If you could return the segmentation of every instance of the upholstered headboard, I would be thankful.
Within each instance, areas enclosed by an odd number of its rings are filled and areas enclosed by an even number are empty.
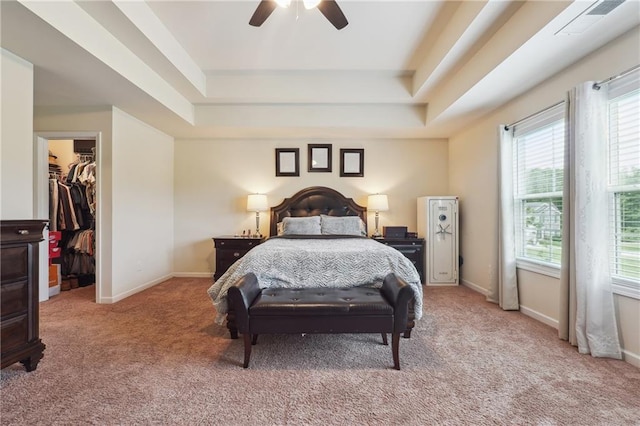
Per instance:
[[[367,223],[366,208],[355,203],[352,198],[347,198],[337,191],[326,187],[317,186],[304,189],[289,198],[285,198],[279,205],[271,208],[270,236],[277,236],[277,223],[282,221],[286,217],[299,217],[316,216],[322,214],[332,216],[359,216],[365,224]]]

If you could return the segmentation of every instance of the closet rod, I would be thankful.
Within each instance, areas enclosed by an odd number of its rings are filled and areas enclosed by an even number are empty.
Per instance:
[[[592,87],[595,90],[599,90],[601,86],[617,79],[625,76],[639,69],[640,69],[640,65],[637,65],[621,73],[598,82],[595,82]]]

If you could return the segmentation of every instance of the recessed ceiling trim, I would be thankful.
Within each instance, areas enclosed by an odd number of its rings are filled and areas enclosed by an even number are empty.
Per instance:
[[[114,5],[135,25],[138,29],[173,65],[199,92],[202,96],[206,96],[206,76],[195,62],[188,54],[157,16],[153,12],[146,2],[113,0]]]
[[[174,88],[109,32],[97,21],[77,4],[73,2],[35,2],[19,0],[22,5],[83,49],[136,86],[184,120],[193,125],[194,119],[193,105]]]

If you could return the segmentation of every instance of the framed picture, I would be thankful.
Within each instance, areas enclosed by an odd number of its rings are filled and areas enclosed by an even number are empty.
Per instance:
[[[332,172],[332,144],[308,144],[308,172]]]
[[[340,177],[364,177],[364,149],[340,149]]]
[[[275,148],[276,160],[276,176],[299,176],[299,148]]]

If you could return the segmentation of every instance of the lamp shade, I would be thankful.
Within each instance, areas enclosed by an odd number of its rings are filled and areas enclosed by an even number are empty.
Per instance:
[[[257,212],[264,211],[268,210],[268,205],[267,196],[264,194],[249,194],[247,201],[247,211]]]
[[[371,211],[387,211],[389,208],[387,195],[381,194],[376,194],[372,195],[369,195],[367,208]]]

